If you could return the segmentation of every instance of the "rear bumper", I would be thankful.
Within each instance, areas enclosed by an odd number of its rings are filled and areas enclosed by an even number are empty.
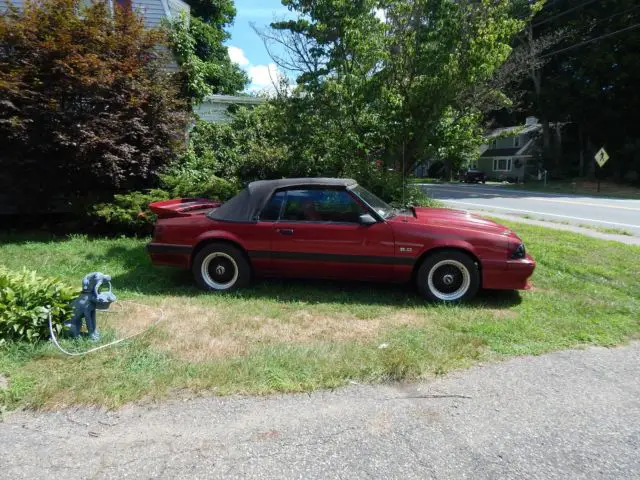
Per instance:
[[[154,265],[169,265],[187,269],[190,268],[191,254],[193,250],[193,247],[186,245],[166,244],[156,243],[150,243],[146,245],[146,249]]]

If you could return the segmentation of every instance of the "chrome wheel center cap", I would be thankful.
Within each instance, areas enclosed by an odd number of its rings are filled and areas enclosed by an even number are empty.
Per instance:
[[[446,285],[450,285],[453,283],[454,279],[453,275],[449,274],[447,274],[443,276],[443,283]]]
[[[218,265],[215,270],[216,274],[220,276],[224,274],[226,270],[224,266],[220,265]]]

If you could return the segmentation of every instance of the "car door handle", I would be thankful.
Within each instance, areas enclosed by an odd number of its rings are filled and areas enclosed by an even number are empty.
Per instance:
[[[282,235],[289,235],[287,236],[293,235],[294,230],[290,228],[281,228],[276,230]]]

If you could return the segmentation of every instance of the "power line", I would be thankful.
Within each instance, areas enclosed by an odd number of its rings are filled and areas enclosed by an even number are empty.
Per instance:
[[[539,13],[543,12],[546,9],[564,0],[551,0],[543,5],[542,9],[537,13]],[[526,15],[526,16],[516,18],[519,20],[531,20],[530,15]]]
[[[546,7],[547,8],[554,6],[557,3],[564,1],[565,0],[550,0],[550,1],[545,3],[542,8],[543,11]]]
[[[599,20],[593,25],[598,25],[604,22],[606,22],[618,16],[626,14],[631,12],[640,8],[640,4],[636,6],[621,12],[615,13],[612,15],[604,19],[600,20]]]
[[[544,58],[560,53],[580,47],[614,35],[640,27],[640,23],[638,23],[633,25],[598,37],[593,38],[583,42],[543,55],[540,56],[540,58]]]
[[[538,22],[532,24],[532,27],[536,27],[544,24],[554,20],[579,9],[584,7],[597,1],[598,0],[587,0],[581,4],[555,15],[542,20]]]

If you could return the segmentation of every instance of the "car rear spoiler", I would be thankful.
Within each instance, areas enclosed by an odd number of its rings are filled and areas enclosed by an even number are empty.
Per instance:
[[[154,214],[156,214],[159,219],[175,217],[188,216],[200,213],[204,213],[204,211],[219,207],[221,202],[203,198],[181,198],[150,203],[149,207]]]

